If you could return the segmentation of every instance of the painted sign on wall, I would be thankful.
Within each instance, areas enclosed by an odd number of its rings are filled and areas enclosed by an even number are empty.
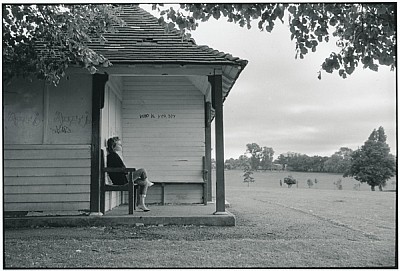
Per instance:
[[[144,114],[139,114],[139,119],[175,119],[176,117],[176,115],[174,114],[162,114],[150,113],[146,113]]]

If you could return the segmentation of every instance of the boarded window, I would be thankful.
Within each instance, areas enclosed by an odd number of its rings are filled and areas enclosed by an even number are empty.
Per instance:
[[[70,80],[62,79],[57,87],[50,85],[46,85],[43,81],[35,80],[31,82],[19,78],[13,81],[11,85],[6,87],[4,93],[4,118],[5,144],[90,144],[91,140],[91,133],[92,119],[91,115],[92,105],[91,75],[82,74],[71,76]]]
[[[42,143],[43,139],[44,116],[43,115],[44,83],[40,81],[29,82],[22,80],[14,80],[10,86],[5,86],[4,93],[4,118],[4,138],[5,144],[38,144]]]

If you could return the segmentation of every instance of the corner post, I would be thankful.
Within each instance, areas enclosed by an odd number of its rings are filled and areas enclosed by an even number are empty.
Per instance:
[[[207,193],[205,201],[212,201],[212,164],[211,160],[212,144],[212,133],[211,129],[212,113],[212,109],[211,108],[212,106],[210,102],[205,102],[206,117],[205,120],[205,168],[207,171],[207,184],[206,182],[207,189]]]
[[[105,85],[108,80],[108,74],[94,74],[92,78],[92,128],[91,151],[91,173],[90,196],[90,212],[100,214],[101,210],[100,205],[100,178],[101,148],[101,110],[104,106],[104,91]]]
[[[216,210],[215,215],[222,215],[227,214],[225,210],[225,187],[224,164],[224,142],[223,119],[223,102],[222,79],[222,74],[216,74],[216,72],[213,76],[209,76],[209,80],[211,84],[212,88],[212,100],[213,106],[215,110],[215,136],[216,170]]]

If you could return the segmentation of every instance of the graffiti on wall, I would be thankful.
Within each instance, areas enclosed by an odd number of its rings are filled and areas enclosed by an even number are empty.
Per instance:
[[[67,134],[75,132],[73,131],[80,128],[84,128],[91,124],[90,116],[88,112],[87,111],[83,114],[74,115],[74,114],[70,115],[63,113],[59,111],[56,111],[53,119],[54,125],[55,126],[50,127],[54,134]]]
[[[145,114],[139,114],[139,118],[142,119],[175,119],[176,117],[176,115],[174,114],[159,114],[147,113]]]
[[[16,127],[28,127],[32,126],[35,127],[41,124],[42,120],[39,113],[37,112],[24,113],[12,111],[8,113],[7,122],[12,125]]]

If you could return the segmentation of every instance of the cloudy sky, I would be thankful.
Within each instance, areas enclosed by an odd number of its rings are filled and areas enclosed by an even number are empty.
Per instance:
[[[317,80],[318,72],[323,61],[331,52],[337,50],[334,40],[329,43],[321,43],[316,52],[306,55],[304,59],[295,59],[295,43],[291,41],[288,26],[278,22],[272,33],[262,32],[255,27],[249,30],[227,22],[224,17],[217,21],[213,19],[207,22],[201,23],[197,30],[191,33],[198,45],[205,45],[232,55],[249,61],[229,95],[224,106],[225,158],[237,158],[246,152],[246,143],[256,143],[262,146],[273,147],[276,159],[279,154],[290,151],[310,155],[330,156],[341,147],[348,147],[354,150],[362,146],[374,129],[383,126],[387,135],[387,141],[394,155],[396,151],[396,71],[392,71],[387,67],[380,67],[377,73],[360,67],[347,79],[340,78],[337,74],[322,73],[322,80]]]
[[[224,110],[225,158],[237,158],[246,151],[246,144],[255,142],[261,146],[273,147],[276,156],[289,151],[310,155],[330,156],[342,146],[356,149],[364,144],[373,129],[383,126],[387,135],[387,141],[394,155],[396,151],[396,74],[387,67],[380,67],[379,72],[364,70],[360,67],[348,79],[342,79],[336,74],[322,73],[322,80],[317,80],[318,72],[323,61],[336,47],[334,42],[322,44],[317,48],[317,52],[306,55],[304,59],[295,59],[295,44],[290,39],[290,33],[287,25],[278,24],[272,33],[262,32],[255,27],[250,30],[228,22],[223,18],[218,21],[213,20],[201,24],[197,30],[191,33],[198,45],[206,45],[249,61],[225,102]]]

